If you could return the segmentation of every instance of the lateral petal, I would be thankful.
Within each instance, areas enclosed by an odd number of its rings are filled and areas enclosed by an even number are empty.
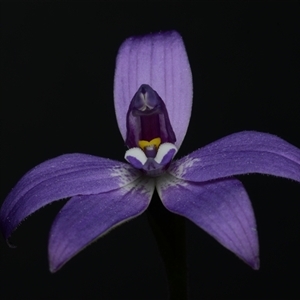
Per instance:
[[[3,203],[0,213],[0,226],[6,239],[9,237],[14,229],[28,216],[42,207],[54,201],[78,195],[86,195],[102,193],[125,186],[138,178],[141,174],[129,165],[124,163],[90,155],[82,154],[67,154],[46,161],[35,167],[25,174],[12,190]]]
[[[168,171],[176,177],[186,180],[200,182],[222,178],[230,176],[252,173],[259,173],[273,175],[288,178],[300,182],[300,149],[290,144],[277,136],[265,133],[249,131],[244,131],[227,136],[193,152],[190,154],[172,163]]]
[[[95,195],[81,196],[76,196],[66,203],[57,216],[51,228],[49,240],[49,253],[50,269],[53,273],[60,268],[70,259],[80,251],[94,241],[112,229],[124,222],[136,217],[145,211],[149,204],[155,187],[154,180],[149,178],[140,178],[130,184],[119,189]]]
[[[235,254],[254,269],[259,269],[259,248],[255,218],[250,200],[241,182],[236,179],[225,179],[202,183],[189,182],[176,178],[171,175],[167,175],[158,180],[157,185],[157,189],[163,204],[169,210],[174,213],[184,216],[193,222],[212,236],[224,246]]]

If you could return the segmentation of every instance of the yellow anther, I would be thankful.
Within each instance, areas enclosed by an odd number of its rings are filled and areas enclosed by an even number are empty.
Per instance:
[[[161,143],[161,138],[158,137],[151,140],[152,141],[141,140],[138,142],[139,146],[142,150],[145,150],[145,147],[150,146],[154,146],[152,145],[156,146],[156,149],[158,149],[158,148]]]

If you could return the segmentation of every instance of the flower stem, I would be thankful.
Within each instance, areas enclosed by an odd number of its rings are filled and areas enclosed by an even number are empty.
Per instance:
[[[180,216],[171,213],[164,208],[157,194],[155,194],[147,211],[147,217],[157,242],[161,256],[164,262],[168,279],[170,299],[179,299],[183,300],[187,299],[187,275],[186,252],[185,220],[185,219]]]

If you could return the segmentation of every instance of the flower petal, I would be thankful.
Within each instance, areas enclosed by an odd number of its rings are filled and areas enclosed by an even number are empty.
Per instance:
[[[139,172],[127,164],[95,156],[83,154],[66,154],[44,162],[34,168],[24,175],[7,197],[1,209],[0,216],[0,224],[5,238],[8,238],[21,221],[34,212],[44,206],[53,201],[78,195],[84,195],[97,194],[119,188],[134,181],[140,176]]]
[[[49,241],[49,251],[50,269],[53,273],[60,268],[70,259],[85,247],[118,225],[126,221],[139,215],[146,210],[150,202],[155,186],[154,179],[146,178],[141,178],[128,185],[119,189],[96,195],[73,197],[62,209],[57,216],[52,226]]]
[[[273,135],[258,132],[246,131],[233,134],[225,137],[195,151],[179,160],[173,162],[169,169],[170,173],[176,177],[190,181],[201,182],[236,175],[251,173],[257,173],[268,174],[292,179],[300,182],[300,149]]]
[[[252,267],[255,269],[259,269],[259,249],[255,218],[251,204],[247,194],[241,182],[236,179],[227,179],[219,180],[203,183],[194,183],[181,180],[170,175],[160,178],[157,185],[158,192],[165,207],[172,212],[183,216],[189,219],[216,239],[225,247],[230,250]]]
[[[190,119],[192,102],[192,77],[190,67],[182,38],[176,31],[172,31],[146,35],[142,37],[133,37],[126,40],[121,46],[117,57],[115,74],[114,89],[114,98],[116,115],[119,128],[124,141],[126,137],[126,116],[130,102],[137,91],[142,84],[148,84],[156,91],[165,103],[169,115],[170,121],[176,136],[177,142],[174,144],[179,148],[185,136]]]

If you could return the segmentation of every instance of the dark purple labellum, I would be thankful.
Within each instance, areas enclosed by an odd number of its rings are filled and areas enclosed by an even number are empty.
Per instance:
[[[129,148],[138,147],[138,141],[143,140],[150,141],[155,138],[161,138],[161,143],[169,142],[170,143],[175,143],[176,138],[170,122],[165,104],[158,94],[148,84],[142,84],[134,96],[130,104],[127,114],[127,129],[126,144]]]

